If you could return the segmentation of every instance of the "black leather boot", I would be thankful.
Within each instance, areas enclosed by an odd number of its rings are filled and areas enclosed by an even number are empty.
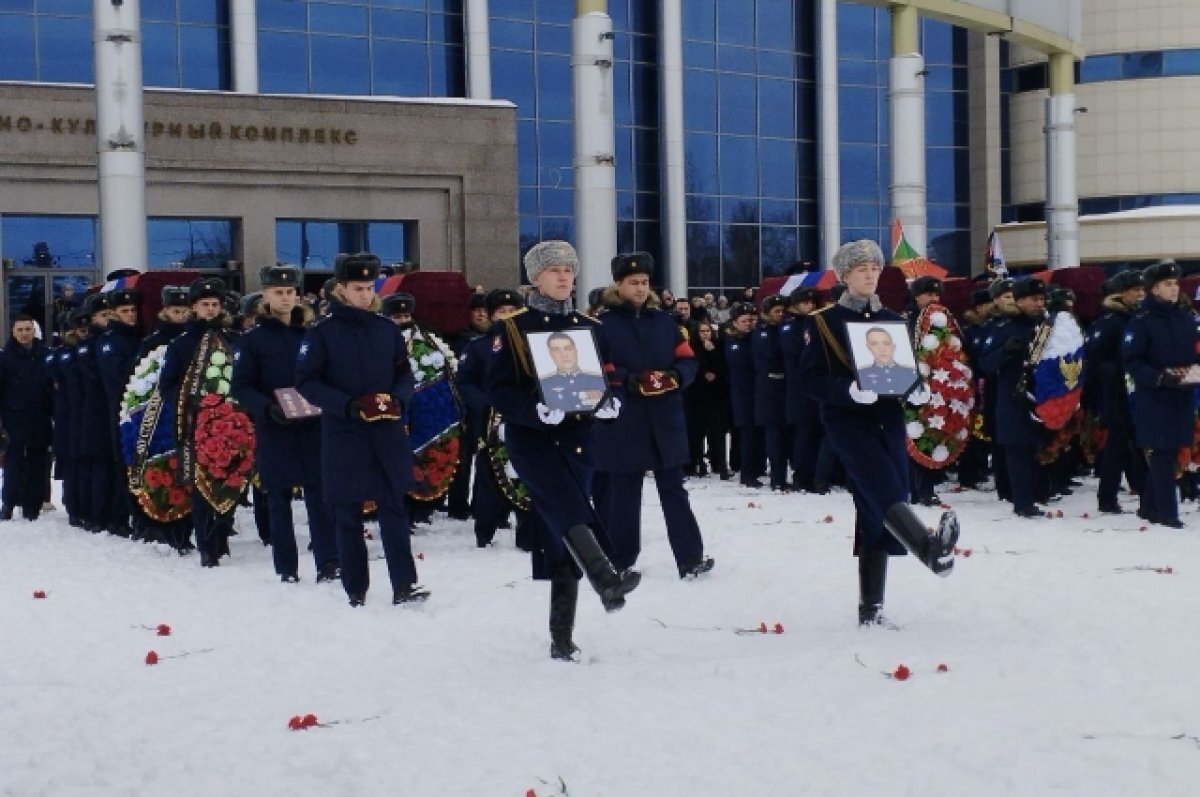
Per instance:
[[[959,526],[955,513],[951,511],[943,512],[937,530],[931,533],[924,523],[907,503],[897,503],[886,511],[884,521],[885,528],[909,551],[936,574],[945,577],[952,572],[954,565],[953,550],[959,536]]]
[[[572,635],[576,611],[578,592],[578,581],[573,568],[569,563],[562,563],[551,578],[549,624],[551,640],[550,655],[552,659],[563,661],[578,661],[579,648],[573,643]]]
[[[633,570],[616,571],[596,539],[591,529],[585,525],[571,527],[564,535],[564,544],[599,596],[606,611],[612,612],[624,608],[626,595],[636,589],[640,582],[641,574]]]
[[[858,561],[860,596],[858,611],[859,626],[879,625],[883,623],[882,610],[885,591],[888,557],[885,551],[876,549],[860,554]]]

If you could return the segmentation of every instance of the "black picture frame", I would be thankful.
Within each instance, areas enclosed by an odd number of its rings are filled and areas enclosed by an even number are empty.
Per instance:
[[[592,414],[608,397],[608,387],[594,331],[583,326],[551,331],[530,331],[525,333],[525,342],[531,358],[537,378],[540,402],[552,410],[557,409],[569,414]],[[568,361],[567,351],[573,347],[573,368]],[[564,346],[564,338],[571,342],[571,347]]]
[[[899,320],[850,322],[845,325],[859,389],[872,391],[881,396],[904,397],[921,384],[921,378],[906,322]]]

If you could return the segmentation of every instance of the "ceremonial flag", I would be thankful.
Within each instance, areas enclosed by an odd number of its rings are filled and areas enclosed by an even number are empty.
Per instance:
[[[994,229],[989,236],[985,256],[985,271],[994,278],[1004,278],[1009,276],[1009,272],[1005,262],[999,239]]]

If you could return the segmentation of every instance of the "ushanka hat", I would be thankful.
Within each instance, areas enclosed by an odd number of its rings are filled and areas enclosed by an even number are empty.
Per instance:
[[[524,258],[524,265],[527,277],[531,281],[535,280],[537,275],[549,267],[555,265],[565,265],[570,267],[575,275],[579,273],[579,262],[577,254],[573,246],[565,241],[552,240],[541,242],[533,246],[526,254]]]
[[[1181,276],[1181,269],[1175,261],[1171,260],[1165,260],[1148,267],[1142,272],[1142,279],[1144,287],[1148,290],[1158,283],[1168,279],[1174,279],[1178,280]]]
[[[489,315],[494,314],[501,306],[511,306],[515,308],[520,308],[524,306],[524,300],[520,293],[514,290],[508,289],[495,289],[487,294],[486,299],[486,307]]]
[[[192,282],[188,289],[188,300],[189,306],[203,299],[210,298],[215,298],[224,302],[227,292],[224,282],[219,277],[203,277]]]
[[[390,295],[384,298],[381,305],[381,315],[389,317],[398,314],[405,314],[412,315],[415,311],[416,302],[413,294],[401,292]]]
[[[263,288],[274,287],[292,287],[298,290],[301,286],[302,278],[299,268],[291,265],[270,265],[263,267],[260,271],[260,282]]]
[[[655,265],[652,255],[646,252],[633,252],[618,255],[612,259],[611,264],[613,280],[619,282],[627,277],[635,275],[645,275],[649,277],[653,276]]]
[[[380,268],[380,261],[378,257],[369,253],[360,253],[356,254],[338,254],[335,258],[334,271],[337,282],[342,283],[354,281],[364,282],[373,281],[379,276]]]

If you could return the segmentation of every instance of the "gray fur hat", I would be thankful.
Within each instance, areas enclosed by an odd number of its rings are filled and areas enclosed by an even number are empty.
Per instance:
[[[579,262],[577,254],[572,245],[564,241],[551,240],[541,242],[532,247],[526,254],[524,258],[524,265],[527,278],[532,281],[545,269],[553,265],[568,265],[577,277],[579,269]]]
[[[884,255],[878,244],[868,239],[862,239],[844,244],[837,250],[832,259],[831,267],[840,279],[854,266],[861,263],[872,262],[876,263],[881,267],[885,265]]]

